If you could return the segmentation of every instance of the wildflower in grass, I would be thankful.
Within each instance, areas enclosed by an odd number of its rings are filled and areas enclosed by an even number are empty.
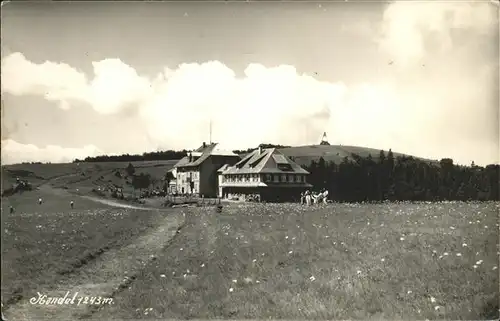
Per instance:
[[[483,260],[480,260],[476,262],[476,265],[479,265],[483,263]]]
[[[473,268],[476,269],[477,269],[478,266],[477,265],[473,265]]]
[[[412,292],[413,291],[409,290],[408,289],[407,294],[412,294]]]
[[[493,271],[497,269],[499,267],[495,266],[492,268]]]
[[[161,274],[160,276],[161,278],[165,278],[167,276],[165,274]]]
[[[292,254],[293,252],[294,251],[289,251],[288,254]]]
[[[462,247],[467,247],[468,246],[465,242],[464,244],[463,242]]]
[[[448,256],[449,255],[448,252],[444,252],[443,254],[444,256]]]
[[[233,292],[235,290],[233,288],[229,288],[229,292]]]
[[[286,236],[285,235],[285,239],[288,239],[290,237]]]
[[[237,280],[235,279],[232,280],[233,283],[237,283]]]
[[[384,262],[385,260],[385,258],[383,258],[382,257],[381,262]]]
[[[309,279],[312,281],[316,280],[315,279],[314,275],[313,277],[312,275]]]
[[[358,275],[362,273],[360,270],[357,270],[357,273]]]
[[[256,283],[259,284],[261,282],[258,280],[256,280]]]
[[[456,255],[457,257],[461,257],[463,255],[461,253],[457,253]]]
[[[436,299],[432,296],[431,295],[430,300],[433,304],[434,303],[436,302]]]
[[[435,305],[434,310],[436,310],[436,311],[440,309],[440,306],[436,306]]]
[[[200,266],[200,267],[204,267],[205,265],[203,262]]]
[[[404,237],[400,237],[400,241],[404,241],[406,239]]]
[[[180,248],[180,251],[183,251],[183,248]]]
[[[255,262],[258,260],[254,259],[251,261],[255,263]]]

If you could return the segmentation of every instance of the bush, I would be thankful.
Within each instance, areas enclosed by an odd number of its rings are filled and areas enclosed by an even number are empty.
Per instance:
[[[105,195],[105,193],[103,191],[99,190],[98,190],[94,188],[93,190],[92,188],[92,193],[93,193],[101,197],[104,197]]]

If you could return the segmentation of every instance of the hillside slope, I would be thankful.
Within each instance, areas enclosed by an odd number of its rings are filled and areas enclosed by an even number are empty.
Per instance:
[[[337,164],[341,163],[345,156],[350,160],[354,160],[352,154],[356,154],[362,157],[372,156],[374,160],[377,160],[379,156],[380,150],[370,148],[355,146],[331,145],[308,145],[306,146],[300,146],[281,149],[280,150],[283,154],[294,159],[299,165],[309,165],[313,160],[317,161],[322,157],[327,162],[333,162]],[[394,157],[403,156],[411,156],[395,152],[394,152],[393,151]],[[421,159],[430,162],[436,162],[432,160]],[[388,150],[384,152],[387,154]],[[422,158],[414,157],[420,159]]]
[[[80,163],[48,164],[24,164],[8,165],[2,166],[1,171],[2,190],[9,187],[19,178],[22,180],[26,180],[35,186],[37,186],[50,180],[51,184],[57,187],[74,188],[94,188],[112,184],[112,185],[126,187],[127,182],[132,180],[125,177],[125,169],[130,162],[84,162]],[[149,174],[157,182],[161,181],[167,171],[174,166],[177,160],[166,160],[164,161],[141,161],[131,162],[135,169],[135,174]],[[117,171],[121,173],[121,177],[116,176]]]

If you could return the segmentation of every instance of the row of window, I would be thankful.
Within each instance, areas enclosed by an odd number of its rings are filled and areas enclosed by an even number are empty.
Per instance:
[[[178,176],[181,181],[182,182],[184,183],[197,180],[199,179],[199,172],[180,172],[182,173],[178,173]]]
[[[261,176],[261,181],[268,182],[277,182],[275,183],[283,182],[294,183],[294,182],[298,183],[305,182],[305,175],[291,174],[266,174]],[[222,177],[222,182],[259,182],[259,174],[229,174]]]

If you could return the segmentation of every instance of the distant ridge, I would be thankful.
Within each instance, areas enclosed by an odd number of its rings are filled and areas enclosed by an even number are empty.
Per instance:
[[[279,149],[283,154],[294,159],[294,161],[301,165],[309,165],[313,160],[317,161],[322,157],[327,162],[333,162],[337,164],[341,163],[346,156],[350,160],[354,160],[353,154],[357,154],[361,157],[368,157],[370,154],[375,161],[379,158],[380,150],[376,149],[356,146],[332,145],[307,145],[305,146],[291,147]],[[394,157],[402,156],[411,157],[432,163],[436,163],[439,161],[426,159],[410,155],[394,152],[393,153]],[[387,156],[388,151],[384,150],[384,152]]]

